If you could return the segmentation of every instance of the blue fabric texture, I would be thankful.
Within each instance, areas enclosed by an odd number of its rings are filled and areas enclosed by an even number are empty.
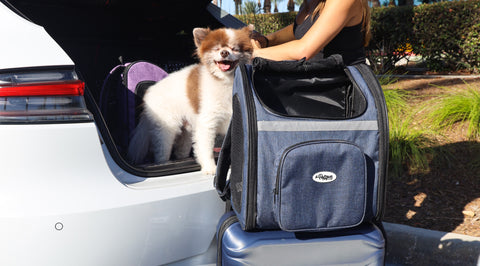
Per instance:
[[[243,128],[244,132],[236,134],[243,136],[244,159],[240,174],[242,183],[241,188],[235,187],[242,193],[232,194],[232,199],[240,203],[240,207],[234,208],[243,230],[268,229],[281,229],[287,231],[327,231],[354,227],[364,222],[373,220],[380,215],[379,200],[384,182],[380,181],[379,168],[386,167],[385,162],[380,166],[380,136],[387,133],[382,131],[385,126],[378,124],[379,116],[387,116],[380,113],[371,90],[363,79],[363,75],[356,68],[346,67],[345,71],[355,90],[357,99],[362,98],[367,108],[359,115],[342,119],[330,119],[282,115],[272,112],[258,97],[257,91],[263,89],[254,87],[252,66],[248,65],[236,69],[233,92],[240,100]],[[239,154],[231,154],[232,159]]]
[[[275,193],[275,217],[281,229],[287,231],[306,231],[323,229],[327,230],[352,227],[361,223],[365,214],[366,192],[366,162],[362,150],[355,145],[347,142],[319,141],[312,141],[298,144],[286,150],[277,162],[275,167],[278,169]]]

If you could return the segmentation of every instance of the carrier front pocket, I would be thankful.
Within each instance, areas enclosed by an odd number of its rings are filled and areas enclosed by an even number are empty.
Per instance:
[[[275,191],[275,217],[281,229],[287,231],[319,231],[339,229],[352,227],[361,223],[365,215],[366,203],[366,161],[364,153],[359,147],[354,144],[343,141],[310,141],[295,145],[287,149],[275,164],[278,170]]]

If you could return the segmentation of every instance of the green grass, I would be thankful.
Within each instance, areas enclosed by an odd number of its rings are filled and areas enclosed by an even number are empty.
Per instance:
[[[392,114],[401,113],[397,115],[400,115],[403,111],[408,109],[409,94],[405,90],[393,89],[386,89],[388,90],[383,90],[389,115],[389,117],[392,112]]]
[[[390,121],[390,161],[389,163],[391,176],[395,177],[399,177],[406,171],[411,173],[416,172],[422,173],[429,170],[428,156],[433,154],[434,150],[432,147],[435,143],[432,133],[427,129],[419,127],[413,127],[416,114],[417,113],[413,112],[406,116],[398,116],[394,115]]]
[[[378,76],[378,80],[381,86],[388,85],[392,84],[398,81],[400,79],[397,77],[392,77],[393,71],[387,71],[385,74]]]
[[[418,118],[419,108],[412,108],[408,104],[410,97],[404,90],[384,90],[385,97],[387,105],[389,121],[389,134],[390,140],[389,153],[389,175],[393,178],[399,178],[405,171],[412,172],[425,172],[429,170],[429,165],[428,156],[435,152],[432,147],[435,143],[434,139],[430,130],[421,126],[421,124],[415,124]]]
[[[468,123],[467,137],[476,141],[480,136],[480,88],[475,88],[466,83],[465,89],[455,91],[448,88],[442,88],[444,93],[420,105],[417,104],[423,101],[416,101],[414,97],[404,90],[396,89],[389,89],[384,91],[388,111],[390,144],[389,149],[389,177],[394,178],[401,178],[404,174],[415,175],[429,172],[432,157],[443,165],[448,163],[452,158],[448,150],[438,144],[438,140],[444,137],[442,131],[458,123]],[[396,80],[380,77],[380,83],[386,85],[392,85]],[[471,166],[476,168],[480,167],[480,158]]]
[[[438,97],[439,98],[433,100],[428,117],[434,127],[440,129],[451,128],[455,123],[464,122],[468,122],[467,137],[473,139],[480,136],[480,93],[478,89],[468,86],[466,90],[452,92]]]

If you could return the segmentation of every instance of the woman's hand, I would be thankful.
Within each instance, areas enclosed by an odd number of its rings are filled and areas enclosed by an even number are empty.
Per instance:
[[[254,47],[257,46],[257,48],[263,48],[268,47],[269,43],[269,41],[267,37],[263,35],[256,31],[255,30],[252,34],[251,38],[253,42],[251,43],[253,44],[255,43]]]

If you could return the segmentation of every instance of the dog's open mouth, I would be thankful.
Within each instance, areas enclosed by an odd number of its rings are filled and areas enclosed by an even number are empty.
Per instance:
[[[221,71],[225,72],[230,71],[234,69],[238,61],[234,61],[224,60],[222,61],[215,61],[216,64]]]

